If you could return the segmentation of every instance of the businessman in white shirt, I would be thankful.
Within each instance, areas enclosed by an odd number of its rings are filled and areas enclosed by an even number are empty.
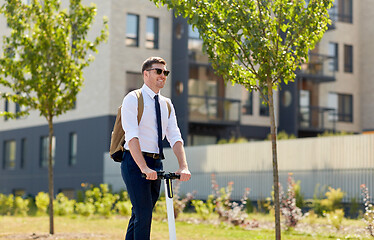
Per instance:
[[[150,234],[152,218],[152,211],[158,199],[160,191],[161,180],[157,180],[157,172],[163,169],[162,159],[164,158],[161,141],[166,137],[178,160],[179,168],[175,173],[180,175],[180,181],[188,181],[191,176],[187,163],[183,145],[184,143],[179,129],[177,123],[175,111],[170,99],[161,95],[160,91],[164,86],[170,72],[166,68],[166,61],[159,57],[150,57],[143,62],[142,69],[144,84],[141,89],[142,95],[144,102],[144,109],[143,114],[139,123],[137,118],[138,114],[138,98],[135,92],[133,91],[126,95],[123,101],[121,112],[122,124],[125,134],[125,150],[121,164],[121,171],[133,208],[126,235],[125,240],[145,240],[150,239]],[[142,177],[142,173],[146,175],[146,179]]]

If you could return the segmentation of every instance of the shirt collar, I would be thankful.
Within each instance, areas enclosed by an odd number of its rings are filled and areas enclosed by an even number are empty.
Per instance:
[[[157,96],[157,94],[152,91],[146,84],[143,84],[142,90],[143,89],[153,100],[155,96],[156,94]],[[160,95],[160,91],[159,90],[158,94],[159,96]]]

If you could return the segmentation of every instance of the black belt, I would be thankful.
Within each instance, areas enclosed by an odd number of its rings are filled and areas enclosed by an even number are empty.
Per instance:
[[[160,159],[160,155],[156,153],[154,153],[142,152],[142,155],[148,157],[155,159]],[[130,152],[129,150],[125,150],[125,152]]]
[[[142,152],[143,156],[152,157],[150,158],[156,159],[160,159],[160,158],[159,154],[155,153]]]

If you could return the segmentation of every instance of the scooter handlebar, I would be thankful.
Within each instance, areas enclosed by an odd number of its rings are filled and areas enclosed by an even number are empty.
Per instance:
[[[157,179],[180,179],[180,175],[175,173],[171,172],[165,174],[165,172],[164,171],[161,171],[157,172]],[[147,177],[146,174],[142,173],[142,177],[145,178]]]

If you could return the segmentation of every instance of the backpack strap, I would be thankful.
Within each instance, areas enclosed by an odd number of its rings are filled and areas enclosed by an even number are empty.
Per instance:
[[[143,114],[144,108],[144,100],[143,98],[141,89],[139,89],[135,90],[135,91],[138,101],[138,116],[137,114],[138,126],[140,122]]]
[[[167,101],[166,100],[168,111],[168,118],[170,118],[171,111],[171,107],[169,102]]]

